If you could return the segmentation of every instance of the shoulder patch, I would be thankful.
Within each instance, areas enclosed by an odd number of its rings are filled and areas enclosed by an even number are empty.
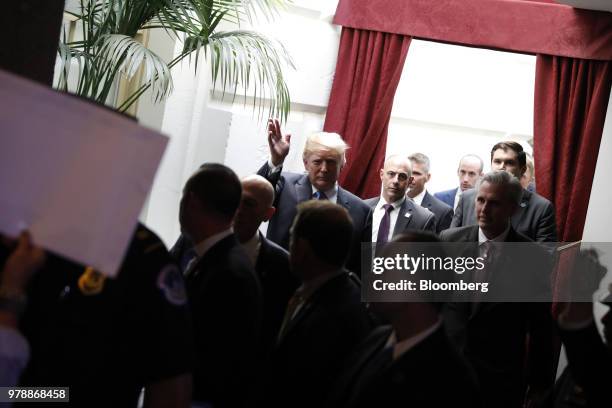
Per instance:
[[[183,279],[177,266],[173,264],[169,264],[160,270],[157,280],[157,286],[162,292],[166,300],[170,303],[179,306],[185,305],[187,302],[187,297]]]
[[[106,280],[106,276],[95,270],[92,267],[88,266],[80,277],[78,281],[78,286],[80,290],[83,294],[87,296],[96,295],[102,292]]]

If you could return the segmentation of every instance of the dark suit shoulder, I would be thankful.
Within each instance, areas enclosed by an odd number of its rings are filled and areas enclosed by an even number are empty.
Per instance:
[[[373,197],[365,200],[363,200],[365,204],[369,206],[371,208],[375,208],[378,203],[380,199],[380,197]]]
[[[351,207],[359,208],[367,212],[370,210],[370,206],[367,204],[360,198],[347,190],[343,189],[342,187],[338,187],[338,201],[339,205],[341,200],[349,203]]]
[[[276,259],[288,259],[289,254],[288,251],[272,241],[266,238],[262,234],[260,235],[261,241],[261,254],[265,254],[266,257],[270,257]]]
[[[533,203],[537,205],[541,205],[545,206],[552,205],[551,201],[540,195],[538,193],[527,190],[524,190],[524,195],[529,199],[530,203]]]
[[[227,280],[237,280],[247,281],[255,285],[259,285],[255,276],[254,269],[246,253],[233,234],[215,244],[198,262],[195,268],[212,276],[208,277],[215,280],[229,281]]]
[[[304,181],[308,177],[304,174],[283,171],[281,172],[281,176],[285,181],[287,183],[294,183],[298,181]]]
[[[412,199],[406,198],[405,204],[406,208],[411,207],[413,212],[426,219],[430,218],[432,217],[436,217],[434,213],[428,209],[423,207],[416,204]]]
[[[465,190],[461,195],[462,199],[469,198],[473,199],[476,195],[476,190],[473,188],[472,188]]]
[[[468,238],[475,236],[477,241],[478,233],[478,225],[470,225],[467,226],[452,228],[442,231],[439,236],[441,241],[450,242],[471,242],[472,240]]]
[[[445,190],[437,192],[433,194],[436,197],[438,197],[446,195],[455,195],[457,190],[457,188],[452,188],[454,189]]]
[[[452,207],[436,197],[427,192],[422,202],[422,206],[427,207],[429,204],[434,210],[434,214],[436,209],[442,213],[444,213],[449,211],[453,211]]]
[[[357,282],[350,276],[348,272],[344,272],[326,282],[323,286],[319,288],[313,296],[313,302],[315,299],[323,305],[328,305],[334,308],[337,308],[343,306],[340,298],[349,299],[359,297],[360,300],[361,288]]]
[[[510,230],[506,239],[506,242],[534,242],[534,240],[521,233],[517,231],[514,228],[510,228]]]

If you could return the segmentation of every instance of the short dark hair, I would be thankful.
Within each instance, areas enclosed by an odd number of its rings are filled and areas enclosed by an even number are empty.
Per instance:
[[[525,153],[522,146],[520,143],[512,141],[503,141],[494,145],[491,151],[491,161],[493,160],[493,156],[495,151],[502,149],[505,153],[508,150],[512,150],[517,154],[517,158],[519,165],[521,169],[526,167],[526,151]]]
[[[442,242],[437,235],[429,231],[422,231],[412,230],[397,235],[392,239],[391,243],[416,243],[423,244],[416,247],[415,250],[422,251],[427,248],[426,252],[428,256],[433,256],[443,259],[448,255],[444,251]],[[432,305],[437,312],[441,312],[445,304],[446,303],[436,299],[439,294],[434,292],[429,291],[420,294],[423,295],[423,300]],[[452,279],[452,275],[445,272],[446,271],[430,271],[430,275],[436,282],[450,282]],[[432,244],[430,245],[423,245],[425,244]]]
[[[338,268],[343,267],[350,251],[353,232],[353,223],[347,210],[341,206],[327,201],[311,200],[298,204],[298,211],[291,228],[292,239],[300,238],[306,240],[310,245],[315,255],[329,264]]]
[[[239,206],[241,200],[242,188],[241,183],[239,179],[232,169],[222,164],[214,163],[205,163],[190,177],[185,186],[184,193],[193,193],[202,203],[205,208],[227,219],[232,219]]]

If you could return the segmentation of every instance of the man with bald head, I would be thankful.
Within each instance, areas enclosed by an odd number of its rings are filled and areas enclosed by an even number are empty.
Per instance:
[[[288,301],[299,285],[299,279],[290,272],[288,251],[266,238],[259,230],[261,223],[269,221],[275,211],[274,203],[274,190],[271,184],[264,178],[258,175],[251,175],[242,179],[242,195],[240,204],[234,220],[234,231],[254,266],[262,287],[263,297],[263,341],[267,350],[271,350],[275,344],[284,315],[284,311]]]
[[[393,236],[411,230],[423,230],[435,232],[435,217],[432,212],[414,203],[412,199],[406,197],[407,188],[413,180],[411,163],[407,157],[398,155],[392,155],[385,160],[384,168],[379,170],[382,184],[381,196],[372,198],[364,201],[373,209],[371,242],[385,243],[391,240]]]
[[[455,211],[462,193],[467,190],[473,188],[476,182],[483,174],[483,170],[484,164],[482,159],[478,156],[474,154],[468,154],[461,158],[458,166],[457,173],[459,184],[457,188],[439,192],[434,194],[435,197],[452,207]]]

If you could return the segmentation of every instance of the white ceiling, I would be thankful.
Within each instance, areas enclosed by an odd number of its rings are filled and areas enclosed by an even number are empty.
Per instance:
[[[612,0],[555,0],[557,3],[570,5],[571,6],[577,8],[606,11],[612,12]]]

